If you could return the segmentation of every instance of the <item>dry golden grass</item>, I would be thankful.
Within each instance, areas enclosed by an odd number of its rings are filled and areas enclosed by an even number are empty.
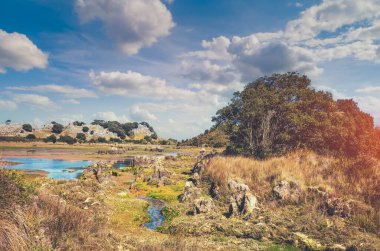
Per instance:
[[[349,196],[354,198],[363,200],[372,204],[380,199],[380,174],[379,163],[369,159],[362,158],[354,160],[338,160],[331,157],[321,156],[309,151],[299,151],[286,156],[273,158],[262,161],[244,157],[216,157],[212,159],[205,169],[206,175],[223,187],[225,187],[229,179],[240,179],[245,183],[259,196],[265,196],[278,181],[283,180],[290,182],[294,182],[304,189],[308,187],[316,187],[333,195],[340,196]]]

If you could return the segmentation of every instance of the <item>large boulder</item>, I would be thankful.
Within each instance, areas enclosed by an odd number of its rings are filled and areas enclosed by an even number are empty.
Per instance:
[[[273,189],[273,193],[276,198],[276,199],[284,201],[289,201],[297,203],[300,202],[302,193],[301,194],[301,190],[299,187],[296,183],[290,183],[287,181],[280,181]]]
[[[256,208],[257,204],[257,198],[251,193],[249,188],[246,184],[242,183],[240,183],[234,180],[230,180],[228,183],[228,187],[231,194],[229,208],[229,212],[230,216],[236,216],[248,214],[250,213]]]
[[[196,214],[207,213],[211,212],[211,211],[213,208],[213,202],[211,198],[206,198],[202,197],[200,198],[195,200],[194,203],[194,211]]]
[[[180,197],[180,201],[183,202],[193,202],[193,201],[201,196],[201,191],[199,188],[195,187],[194,183],[191,181],[187,181],[185,184],[184,192],[183,193]]]

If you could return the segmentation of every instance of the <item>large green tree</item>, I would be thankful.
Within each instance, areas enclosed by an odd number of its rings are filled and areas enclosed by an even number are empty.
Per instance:
[[[364,153],[372,153],[375,145],[370,136],[375,134],[372,117],[360,111],[355,102],[351,100],[344,100],[334,101],[330,92],[318,91],[311,87],[310,81],[306,76],[295,73],[287,73],[285,74],[276,74],[260,78],[246,86],[242,92],[236,92],[229,105],[219,110],[213,120],[217,125],[224,124],[230,137],[230,144],[226,152],[243,154],[263,158],[283,154],[298,148],[308,148],[320,152],[349,155],[354,156]],[[368,148],[363,146],[369,144]]]

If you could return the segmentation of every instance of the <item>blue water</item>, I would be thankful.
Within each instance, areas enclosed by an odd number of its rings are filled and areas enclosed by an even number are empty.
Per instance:
[[[5,167],[9,169],[22,170],[32,170],[36,171],[39,170],[48,172],[48,177],[54,179],[65,179],[65,180],[77,178],[83,171],[82,169],[78,169],[74,171],[67,169],[75,168],[79,168],[90,165],[92,161],[72,161],[52,159],[30,158],[4,158],[5,161],[16,162],[21,162],[21,164]]]
[[[152,230],[155,230],[157,227],[162,225],[165,219],[165,218],[161,211],[164,206],[164,204],[162,201],[155,199],[154,199],[147,197],[141,197],[139,198],[148,201],[150,204],[147,210],[150,216],[150,220],[149,222],[145,224],[145,227]]]

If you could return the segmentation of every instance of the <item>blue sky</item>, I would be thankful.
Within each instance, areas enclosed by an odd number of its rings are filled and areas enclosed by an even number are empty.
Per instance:
[[[331,91],[335,98],[353,98],[363,110],[374,116],[376,124],[380,125],[380,66],[380,0],[275,1],[221,0],[66,0],[2,0],[0,4],[0,117],[21,123],[30,122],[39,125],[53,120],[65,123],[77,120],[90,122],[94,119],[129,121],[147,121],[153,125],[161,136],[180,139],[193,136],[210,127],[212,115],[228,101],[234,91],[242,89],[245,84],[261,76],[276,72],[297,71],[310,77],[315,88]]]

